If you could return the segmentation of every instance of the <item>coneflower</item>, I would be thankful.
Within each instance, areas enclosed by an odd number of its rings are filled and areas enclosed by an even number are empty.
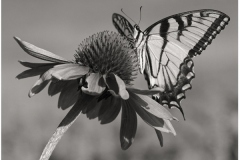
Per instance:
[[[50,83],[48,90],[48,95],[53,96],[60,92],[58,103],[59,108],[64,109],[72,107],[60,124],[55,132],[50,139],[44,150],[40,159],[43,160],[49,159],[56,145],[63,135],[81,113],[86,114],[89,119],[98,118],[101,124],[106,124],[112,122],[117,116],[122,108],[122,115],[120,133],[121,148],[125,150],[130,147],[133,142],[137,128],[137,114],[148,124],[154,128],[160,141],[161,147],[163,144],[162,132],[172,133],[176,135],[175,131],[169,120],[176,120],[169,111],[148,96],[158,93],[158,88],[151,90],[142,90],[131,87],[131,83],[135,79],[138,72],[138,61],[135,53],[129,45],[128,41],[118,34],[113,32],[104,31],[93,35],[83,41],[79,46],[74,56],[74,60],[67,60],[50,52],[37,47],[16,37],[14,37],[23,50],[34,57],[51,62],[52,63],[35,63],[19,61],[23,66],[30,68],[16,76],[19,79],[35,76],[40,76],[29,92],[30,97],[38,93],[42,90]]]

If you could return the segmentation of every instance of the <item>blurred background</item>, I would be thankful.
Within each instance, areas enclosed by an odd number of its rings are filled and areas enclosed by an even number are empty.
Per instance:
[[[170,134],[164,134],[164,146],[160,147],[155,131],[138,117],[138,129],[134,143],[126,152],[121,150],[119,138],[120,124],[120,115],[112,124],[102,125],[96,119],[92,120],[87,119],[85,115],[81,115],[64,136],[53,153],[51,160],[124,160],[159,160],[237,160],[238,139],[237,130],[238,97],[237,70],[238,63],[237,48],[237,15],[238,7],[237,0],[160,0],[126,0],[122,1],[104,0],[72,0],[68,1],[62,0],[50,0],[46,1],[40,0],[2,0],[2,160],[31,160],[39,158],[44,147],[54,131],[67,112],[57,108],[57,102],[58,96],[48,97],[46,89],[39,94],[31,98],[27,96],[29,90],[38,78],[36,77],[20,80],[15,79],[16,75],[27,69],[18,64],[18,60],[34,62],[42,62],[25,53],[14,40],[12,36],[17,36],[24,40],[68,59],[72,59],[79,43],[92,34],[105,30],[116,31],[112,24],[111,15],[116,12],[121,14],[120,8],[124,9],[125,13],[138,23],[139,17],[139,7],[143,6],[140,26],[143,30],[155,22],[167,16],[186,11],[200,9],[217,9],[227,14],[232,18],[229,24],[217,37],[202,55],[194,58],[196,77],[193,81],[193,89],[186,93],[187,98],[181,102],[185,113],[186,121],[183,120],[179,111],[172,109],[171,113],[178,118],[180,122],[172,122],[177,134],[176,138]],[[144,79],[140,74],[134,85],[141,88],[148,88]]]

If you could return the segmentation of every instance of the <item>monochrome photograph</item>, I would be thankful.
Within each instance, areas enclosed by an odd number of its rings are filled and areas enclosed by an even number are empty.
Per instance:
[[[2,0],[2,103],[2,160],[9,160],[111,160],[238,160],[238,2],[233,0],[180,0],[147,0],[112,1],[108,0],[73,0],[67,1],[51,0],[47,1],[35,0]]]

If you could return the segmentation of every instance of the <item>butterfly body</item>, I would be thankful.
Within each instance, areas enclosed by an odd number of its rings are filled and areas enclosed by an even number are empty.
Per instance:
[[[143,74],[146,62],[146,48],[145,50],[146,44],[147,36],[141,31],[138,25],[134,25],[134,27],[133,38],[135,39],[134,48],[136,51],[138,57],[139,65],[139,70],[141,74]]]
[[[169,106],[169,108],[176,107],[183,113],[180,102],[185,96],[185,91],[191,88],[191,80],[196,76],[193,70],[194,64],[191,58],[202,53],[217,35],[228,23],[230,19],[227,15],[219,11],[208,9],[203,10],[198,10],[181,13],[170,16],[158,21],[151,25],[146,30],[141,31],[138,25],[132,26],[128,20],[122,16],[116,13],[114,13],[112,17],[113,23],[119,33],[127,38],[135,50],[138,56],[140,73],[144,73],[146,81],[147,80],[149,89],[156,87],[160,88],[159,94],[153,96],[160,104]]]

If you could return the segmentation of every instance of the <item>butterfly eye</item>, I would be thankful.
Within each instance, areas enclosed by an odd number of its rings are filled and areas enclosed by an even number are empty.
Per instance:
[[[140,30],[139,26],[136,24],[135,23],[134,28],[137,28],[135,29]]]

